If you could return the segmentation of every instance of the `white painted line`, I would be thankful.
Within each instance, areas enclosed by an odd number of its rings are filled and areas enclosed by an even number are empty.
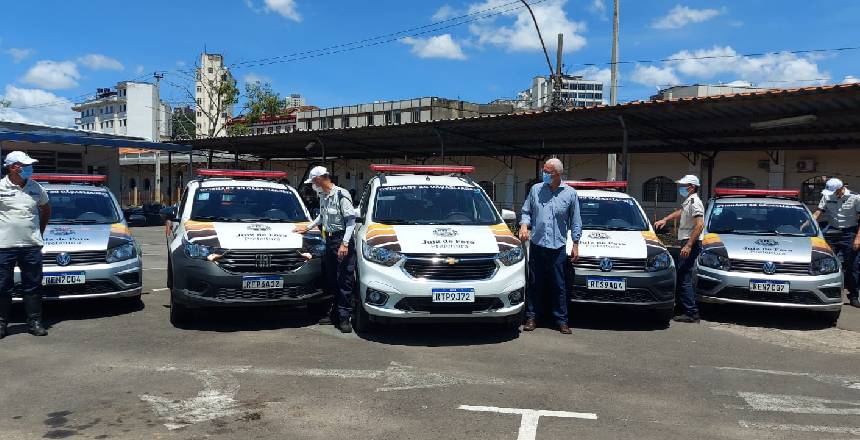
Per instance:
[[[855,436],[860,436],[860,427],[837,427],[829,426],[807,425],[763,423],[738,420],[739,426],[744,428],[768,430],[783,431],[813,432],[835,434],[847,434]]]
[[[180,429],[193,424],[236,414],[240,412],[239,403],[236,398],[239,388],[239,382],[233,375],[225,372],[217,372],[210,370],[188,371],[203,382],[203,388],[194,398],[179,400],[144,394],[140,396],[140,399],[151,404],[153,410],[158,416],[166,421],[165,426],[170,430]]]
[[[584,413],[561,411],[553,411],[515,408],[506,408],[486,406],[480,406],[460,405],[459,409],[468,411],[483,412],[490,412],[502,414],[516,414],[521,416],[521,420],[517,440],[535,440],[537,433],[537,429],[540,417],[574,418],[592,420],[597,420],[597,415],[593,413]]]
[[[723,371],[731,371],[743,373],[749,373],[796,377],[807,377],[817,381],[847,388],[860,390],[860,377],[853,376],[831,375],[827,375],[814,373],[796,372],[762,369],[754,369],[730,367],[708,367],[690,366],[693,368],[711,368]]]
[[[779,412],[802,414],[833,415],[860,415],[860,402],[837,400],[831,400],[805,396],[771,394],[747,392],[739,392],[738,396],[745,400],[752,410],[756,411]]]
[[[146,271],[149,270],[165,270],[168,268],[164,267],[158,267],[154,268],[143,268],[142,270]]]
[[[150,293],[151,292],[156,292],[165,291],[169,289],[170,288],[158,288],[154,289],[151,289]]]

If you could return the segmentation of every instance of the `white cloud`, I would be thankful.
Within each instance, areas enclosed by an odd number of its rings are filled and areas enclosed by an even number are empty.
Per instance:
[[[581,76],[587,80],[595,80],[600,82],[604,85],[603,90],[603,102],[608,104],[610,96],[611,76],[611,68],[605,68],[601,69],[595,66],[589,66],[584,69],[578,70],[573,73],[574,76]]]
[[[271,84],[273,80],[269,77],[264,75],[260,75],[252,73],[248,73],[243,76],[243,83],[247,84],[260,82],[262,84],[267,83]]]
[[[118,60],[101,54],[87,54],[77,59],[77,62],[84,66],[94,70],[123,70],[124,66]]]
[[[662,67],[637,65],[632,73],[631,78],[633,81],[644,85],[660,87],[680,84],[680,80],[676,75],[671,67]]]
[[[608,19],[607,14],[607,10],[605,0],[592,0],[589,6],[588,5],[588,10],[596,15],[598,15],[601,19],[606,20]]]
[[[842,84],[853,84],[860,83],[860,78],[856,77],[852,75],[848,75],[846,76],[845,76],[842,82]]]
[[[447,20],[456,16],[460,14],[454,9],[454,8],[447,4],[442,6],[436,11],[432,17],[431,16],[432,21],[436,22],[440,21]]]
[[[35,52],[31,49],[25,48],[10,48],[4,51],[12,57],[14,63],[19,63],[23,60],[31,56]]]
[[[484,0],[483,2],[471,4],[468,12],[473,13],[492,8],[494,12],[506,11],[499,15],[479,20],[469,26],[469,30],[476,36],[479,44],[488,44],[498,46],[511,51],[532,51],[541,50],[540,40],[535,30],[531,16],[525,8],[511,10],[512,6],[503,6],[510,2],[506,0]],[[548,0],[543,3],[531,5],[549,50],[554,50],[557,34],[564,33],[564,48],[565,52],[575,51],[585,46],[587,40],[580,34],[586,30],[586,26],[584,22],[571,21],[567,16],[564,7],[568,0]],[[507,23],[500,25],[499,21]]]
[[[690,77],[708,80],[728,75],[733,77],[723,79],[739,80],[770,87],[783,87],[824,83],[829,75],[820,70],[818,65],[812,59],[785,52],[751,57],[739,55],[733,48],[715,46],[710,49],[701,49],[693,51],[684,50],[672,55],[668,59],[683,59],[669,62],[680,74]]]
[[[437,58],[461,60],[466,59],[466,56],[457,42],[453,40],[450,34],[444,34],[426,38],[422,38],[404,37],[401,42],[412,46],[411,52],[420,58]]]
[[[288,19],[297,22],[301,22],[302,18],[298,12],[296,6],[296,0],[264,0],[265,6],[265,10],[268,12],[274,12]],[[251,6],[250,2],[246,0],[246,3]]]
[[[177,60],[175,63],[177,67],[184,67],[186,66],[186,62],[181,60]]]
[[[75,114],[71,109],[73,103],[67,99],[41,89],[34,89],[20,88],[10,85],[6,85],[4,94],[0,98],[10,101],[12,105],[8,108],[0,108],[0,120],[66,127],[72,125],[74,121]]]
[[[35,85],[42,88],[49,89],[64,89],[77,87],[78,81],[81,77],[74,62],[68,61],[57,62],[48,60],[44,60],[36,62],[38,63],[29,69],[21,80],[22,82]]]
[[[652,23],[652,27],[656,29],[677,29],[685,26],[691,23],[700,23],[711,19],[723,13],[723,11],[715,9],[694,9],[679,4],[669,11],[667,15],[656,20]]]
[[[135,69],[135,74],[139,75],[143,74],[145,70],[143,65],[137,65]]]

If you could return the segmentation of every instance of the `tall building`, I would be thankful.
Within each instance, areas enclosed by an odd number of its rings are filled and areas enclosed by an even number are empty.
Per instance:
[[[650,98],[653,100],[666,100],[688,98],[747,93],[766,91],[766,88],[753,87],[749,82],[732,82],[734,83],[712,85],[702,84],[685,85],[669,87],[661,90],[655,95]]]
[[[226,122],[232,117],[232,106],[225,103],[218,92],[222,85],[226,82],[236,83],[229,70],[224,64],[223,56],[219,54],[202,53],[200,65],[197,70],[195,90],[196,112],[196,130],[198,138],[219,137],[227,136]]]
[[[306,106],[304,97],[300,94],[294,93],[290,93],[285,100],[285,108],[296,108]]]
[[[562,80],[561,99],[564,107],[588,107],[603,104],[603,84],[598,81],[585,79],[581,76],[575,76],[563,75]],[[526,107],[533,109],[547,109],[551,106],[553,88],[552,79],[547,76],[537,76],[533,78],[531,87],[519,94],[519,99],[524,99],[527,103]]]
[[[77,128],[101,133],[131,136],[157,141],[169,139],[172,131],[170,121],[170,107],[160,100],[158,85],[144,82],[124,81],[117,83],[116,88],[98,88],[94,99],[74,104],[72,110],[80,113],[74,122]]]

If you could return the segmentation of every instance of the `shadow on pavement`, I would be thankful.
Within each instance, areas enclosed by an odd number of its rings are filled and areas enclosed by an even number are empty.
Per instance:
[[[143,310],[145,306],[139,298],[120,298],[118,299],[98,299],[55,301],[44,301],[43,306],[43,323],[47,329],[60,322],[96,319],[125,315]],[[26,317],[23,305],[16,302],[13,306],[9,329],[11,334],[26,333],[28,329],[26,322]]]
[[[319,323],[321,316],[310,312],[304,308],[264,307],[232,307],[229,308],[194,309],[188,322],[180,327],[180,329],[219,332],[232,332],[266,330],[272,330],[307,327]],[[167,321],[164,325],[171,325]]]
[[[649,310],[633,310],[622,307],[593,305],[576,305],[569,308],[569,324],[571,328],[598,330],[631,331],[655,331],[668,329],[669,324],[665,319],[660,317],[660,313]]]
[[[518,338],[520,332],[500,324],[490,323],[421,323],[392,324],[379,326],[372,332],[359,333],[359,337],[366,340],[391,345],[434,347],[488,345],[508,342]]]
[[[826,318],[824,314],[806,310],[784,309],[727,304],[723,305],[700,304],[700,311],[702,319],[716,323],[740,325],[747,327],[753,327],[770,328],[786,330],[819,330],[833,327],[834,323]]]

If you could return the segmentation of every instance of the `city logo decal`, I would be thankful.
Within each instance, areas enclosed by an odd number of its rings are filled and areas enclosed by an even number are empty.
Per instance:
[[[769,239],[764,238],[760,239],[756,239],[754,243],[759,246],[769,247],[773,247],[779,245],[779,242],[773,239]]]
[[[593,231],[588,234],[588,238],[592,239],[601,240],[605,240],[610,238],[609,234],[608,234],[604,232]]]
[[[61,236],[66,236],[75,234],[74,233],[74,231],[71,227],[60,226],[52,228],[50,232],[54,235]]]
[[[458,233],[457,231],[451,228],[437,228],[433,230],[433,235],[437,236],[438,237],[443,237],[448,238],[455,237],[459,234]]]
[[[255,231],[260,232],[270,231],[272,229],[270,226],[263,224],[250,224],[252,225],[248,225],[247,229],[251,231]]]

